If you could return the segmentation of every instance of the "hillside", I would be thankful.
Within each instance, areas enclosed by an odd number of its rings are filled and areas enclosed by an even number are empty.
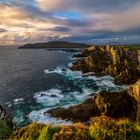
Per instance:
[[[91,45],[89,45],[82,43],[74,43],[62,41],[53,41],[49,42],[41,43],[30,44],[26,44],[22,46],[19,47],[19,49],[38,49],[53,48],[86,48],[90,46]]]

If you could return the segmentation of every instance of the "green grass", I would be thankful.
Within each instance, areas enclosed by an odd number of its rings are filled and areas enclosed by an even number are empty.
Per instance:
[[[38,124],[34,123],[26,127],[20,129],[13,133],[10,140],[140,140],[140,125],[139,125],[124,118],[125,119],[118,119],[118,120],[110,118],[105,116],[100,116],[102,117],[96,117],[91,119],[90,125],[85,125],[81,123],[74,124],[66,126],[55,126]]]
[[[1,120],[0,118],[0,140],[6,139],[11,133],[12,131],[8,126],[5,120]]]
[[[60,128],[58,127],[52,127],[49,125],[48,125],[43,128],[39,137],[38,140],[52,140],[52,138],[54,134],[54,133],[59,132]]]
[[[140,50],[140,44],[133,44],[131,45],[124,45],[124,47],[125,47],[132,50]]]
[[[91,139],[96,140],[103,140],[101,139],[106,140],[140,140],[140,126],[137,124],[132,122],[127,119],[122,119],[115,121],[117,120],[109,118],[107,117],[103,117],[99,118],[95,118],[94,120],[94,123],[90,125],[89,130],[91,138]]]
[[[40,124],[32,123],[32,124],[26,127],[21,128],[14,132],[11,137],[10,139],[13,140],[52,140],[52,138],[54,134],[55,133],[59,131],[59,127],[52,127],[54,126]]]

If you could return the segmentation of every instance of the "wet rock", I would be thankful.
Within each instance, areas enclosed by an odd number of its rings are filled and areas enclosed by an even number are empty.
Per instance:
[[[92,98],[88,99],[83,103],[79,105],[73,106],[66,109],[64,108],[59,108],[50,110],[46,113],[49,113],[54,117],[71,120],[75,122],[82,121],[80,122],[85,122],[89,121],[91,117],[99,116],[104,115],[114,118],[121,118],[125,117],[131,119],[129,120],[140,122],[140,80],[137,83],[132,86],[127,90],[119,92],[102,92],[97,94]]]
[[[93,102],[95,102],[94,99],[89,99],[82,104],[75,106],[69,107],[68,109],[62,108],[53,109],[48,111],[47,113],[49,113],[54,117],[60,118],[63,119],[70,120],[76,122],[85,122],[89,120],[92,116],[99,116],[100,114],[100,113],[95,103]]]
[[[58,96],[54,95],[50,95],[50,97],[56,98]]]

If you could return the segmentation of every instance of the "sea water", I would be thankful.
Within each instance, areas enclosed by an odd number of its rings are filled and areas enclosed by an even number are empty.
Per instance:
[[[83,76],[80,71],[71,71],[70,68],[72,66],[72,62],[77,60],[71,58],[74,53],[68,52],[55,51],[42,49],[18,49],[15,47],[1,47],[0,50],[0,102],[8,111],[12,113],[15,121],[17,125],[25,125],[30,122],[34,121],[42,123],[61,124],[68,124],[72,123],[72,122],[51,117],[50,114],[46,113],[50,109],[61,107],[59,108],[67,108],[71,106],[79,104],[83,102],[92,95],[101,91],[118,91],[127,87],[125,86],[118,86],[113,83],[113,78],[110,76],[97,77],[95,76]]]

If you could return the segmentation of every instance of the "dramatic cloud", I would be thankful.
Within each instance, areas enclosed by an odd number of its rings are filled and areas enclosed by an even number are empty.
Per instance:
[[[72,10],[72,9],[76,11],[80,11],[84,12],[85,11],[99,11],[97,12],[104,11],[110,11],[112,10],[128,8],[135,4],[136,4],[140,1],[138,0],[132,0],[134,1],[130,0],[125,1],[119,0],[53,0],[51,3],[50,0],[36,0],[39,5],[42,9],[47,11],[54,10],[62,10],[60,9],[67,10]]]
[[[7,30],[0,28],[0,33],[6,32]]]
[[[1,9],[0,18],[0,44],[21,44],[29,42],[39,42],[53,40],[64,40],[81,42],[96,43],[129,43],[139,43],[140,33],[140,0],[129,0],[125,1],[119,0],[51,0],[26,0],[22,1],[16,0],[0,0],[0,11]]]

